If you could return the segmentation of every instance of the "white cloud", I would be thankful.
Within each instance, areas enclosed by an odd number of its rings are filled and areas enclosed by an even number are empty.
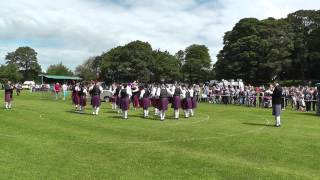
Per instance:
[[[5,57],[6,53],[12,51],[17,47],[27,45],[32,47],[38,51],[40,64],[45,68],[60,61],[72,68],[87,58],[101,53],[113,47],[127,43],[133,40],[149,41],[155,49],[168,50],[172,53],[184,48],[193,43],[205,44],[209,47],[212,58],[215,62],[216,55],[222,47],[222,38],[225,32],[231,29],[237,21],[245,17],[255,17],[261,19],[272,16],[278,18],[284,17],[289,13],[302,9],[315,9],[320,7],[320,2],[315,0],[302,1],[294,0],[241,0],[213,0],[209,1],[189,0],[163,0],[159,1],[145,0],[128,0],[122,1],[118,0],[44,0],[40,1],[32,0],[1,0],[0,23],[0,59]]]

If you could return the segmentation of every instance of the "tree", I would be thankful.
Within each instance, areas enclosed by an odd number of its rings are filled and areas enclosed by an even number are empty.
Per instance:
[[[239,21],[232,30],[226,33],[224,37],[224,46],[217,56],[218,60],[215,66],[217,78],[222,79],[236,79],[240,78],[247,82],[254,84],[266,83],[276,78],[283,78],[290,70],[292,62],[293,40],[293,33],[290,24],[284,19],[277,20],[273,18],[270,18],[260,21],[254,18],[244,18]]]
[[[181,77],[180,66],[181,68],[181,63],[176,57],[172,55],[168,52],[167,51],[163,52],[159,50],[155,50],[154,52],[153,50],[153,55],[154,61],[151,70],[152,74],[151,81],[154,82],[160,82],[164,79],[167,83],[168,82],[180,81]]]
[[[87,60],[81,65],[77,66],[75,70],[75,74],[81,77],[85,80],[91,80],[98,79],[97,75],[100,74],[100,67],[101,67],[100,63],[98,63],[99,58],[95,57],[92,57]]]
[[[41,73],[41,68],[37,60],[37,52],[33,49],[29,47],[19,47],[16,51],[8,53],[6,56],[6,63],[9,64],[15,64],[20,72],[22,73],[24,81],[25,80],[37,79],[39,73]]]
[[[212,68],[211,62],[211,58],[209,54],[209,49],[204,45],[199,45],[195,44],[186,48],[185,53],[185,61],[182,67],[182,71],[185,77],[184,81],[188,81],[191,83],[197,83],[205,81],[207,81],[209,77],[210,72]]]
[[[134,41],[129,43],[124,46],[119,46],[110,50],[110,51],[101,55],[101,70],[104,80],[108,81],[127,82],[138,80],[145,82],[149,82],[151,76],[150,65],[153,62],[152,49],[151,45],[149,43],[140,41]]]
[[[1,65],[0,68],[0,79],[3,83],[4,82],[7,80],[13,81],[14,82],[18,82],[22,79],[22,75],[20,74],[16,65],[14,64],[9,64],[7,65]]]
[[[61,62],[55,65],[50,65],[47,70],[47,74],[50,75],[59,75],[68,76],[72,76],[74,75],[72,71],[68,68],[61,63],[63,62]]]
[[[313,53],[315,52],[309,52],[312,51],[312,47],[309,46],[312,44],[313,38],[320,26],[320,10],[316,11],[312,10],[301,10],[296,12],[289,14],[287,18],[288,21],[291,25],[294,31],[294,53],[293,62],[294,68],[291,73],[292,75],[296,75],[295,78],[300,78],[303,80],[307,78],[311,79],[317,77],[306,77],[306,72],[309,71],[307,64],[313,64],[313,62],[318,63],[314,61],[310,60],[318,56]]]

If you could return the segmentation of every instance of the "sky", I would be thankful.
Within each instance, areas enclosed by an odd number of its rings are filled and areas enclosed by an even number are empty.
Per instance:
[[[154,49],[166,50],[173,54],[179,50],[183,50],[191,44],[205,44],[209,49],[213,64],[216,60],[216,56],[223,46],[222,42],[224,33],[231,30],[241,18],[252,17],[263,19],[270,17],[283,18],[288,14],[301,9],[320,9],[320,0],[195,0],[53,0],[0,0],[0,64],[5,64],[5,55],[21,46],[30,46],[38,52],[38,60],[44,71],[49,65],[61,62],[72,70],[90,57],[102,54],[112,48],[135,40],[139,40],[150,43]]]

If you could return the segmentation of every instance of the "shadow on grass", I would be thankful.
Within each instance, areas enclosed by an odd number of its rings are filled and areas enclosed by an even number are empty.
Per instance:
[[[128,118],[129,121],[132,118],[138,118],[140,119],[136,119],[134,120],[149,121],[157,121],[162,122],[158,116],[156,116],[152,115],[146,118],[145,118],[141,115],[130,115],[129,113]],[[122,116],[119,113],[118,115],[114,115],[110,116],[111,118],[123,120]],[[167,120],[172,121],[178,121],[176,120],[172,117],[166,117],[166,119],[164,120],[169,121]]]
[[[81,113],[79,111],[69,110],[67,111],[65,111],[65,112],[73,114],[81,115],[90,116],[94,116],[90,113],[87,113],[90,111]]]
[[[264,126],[269,127],[273,127],[275,126],[271,124],[257,123],[250,123],[244,122],[246,123],[242,123],[242,124],[254,126]]]
[[[155,117],[150,117],[150,116],[147,118],[142,117],[144,116],[136,115],[128,115],[128,120],[130,120],[130,118],[141,118],[137,120],[158,120],[161,121]],[[111,116],[111,118],[118,119],[123,119],[121,115],[115,115]]]
[[[295,114],[300,115],[313,116],[315,117],[318,116],[315,112],[298,112]],[[320,117],[320,116],[319,115],[319,117]]]

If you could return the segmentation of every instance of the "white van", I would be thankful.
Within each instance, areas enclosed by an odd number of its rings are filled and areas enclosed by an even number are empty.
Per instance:
[[[25,81],[22,86],[23,89],[31,89],[32,86],[35,86],[35,82],[33,81]]]

